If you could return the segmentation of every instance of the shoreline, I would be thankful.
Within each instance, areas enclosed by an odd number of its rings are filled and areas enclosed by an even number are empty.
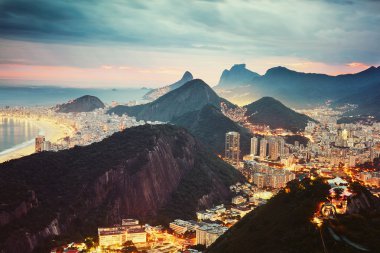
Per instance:
[[[46,140],[55,143],[59,140],[67,136],[71,136],[73,132],[72,128],[66,125],[60,124],[53,120],[44,118],[40,119],[29,118],[13,116],[5,116],[8,118],[18,118],[29,121],[32,124],[36,126],[39,130],[39,135],[44,135]],[[5,162],[11,160],[19,158],[33,154],[35,151],[35,144],[34,139],[30,140],[23,142],[1,152],[0,157],[0,164]]]

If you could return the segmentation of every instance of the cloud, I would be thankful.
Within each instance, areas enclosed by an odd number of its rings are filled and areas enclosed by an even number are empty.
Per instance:
[[[380,23],[380,1],[352,0],[319,0],[310,1],[288,0],[284,1],[266,0],[226,0],[222,1],[204,0],[162,0],[158,1],[86,0],[79,1],[51,0],[0,0],[0,62],[9,63],[23,59],[29,64],[74,66],[81,68],[98,68],[103,65],[109,65],[121,69],[125,66],[134,68],[157,69],[163,65],[169,67],[201,69],[208,72],[219,71],[237,62],[263,62],[268,58],[286,59],[282,63],[289,63],[289,59],[297,59],[305,69],[316,65],[305,63],[312,62],[321,62],[327,65],[344,65],[348,62],[361,62],[365,65],[375,65],[380,63],[380,31],[378,27]],[[268,67],[263,63],[258,68]]]
[[[359,62],[353,62],[346,64],[346,66],[354,68],[368,68],[369,66],[369,65]]]

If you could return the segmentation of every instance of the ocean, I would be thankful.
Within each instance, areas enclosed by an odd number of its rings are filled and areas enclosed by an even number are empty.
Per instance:
[[[0,117],[0,156],[13,151],[20,148],[27,146],[34,142],[34,138],[40,133],[40,129],[29,122],[30,121],[14,118],[8,118]]]
[[[140,103],[144,102],[142,98],[149,90],[142,88],[107,89],[60,88],[56,87],[22,87],[0,86],[0,107],[9,106],[28,106],[45,105],[52,106],[66,102],[84,95],[91,95],[96,96],[105,103],[110,104],[114,101],[123,104],[132,101],[140,102]]]
[[[137,88],[115,89],[86,89],[47,87],[22,87],[0,86],[0,107],[11,106],[52,106],[66,102],[84,95],[91,95],[96,96],[106,104],[110,104],[114,101],[123,104],[132,101],[140,103],[147,102],[142,99],[143,95],[147,93],[148,89]],[[34,137],[39,134],[39,129],[35,126],[31,125],[29,122],[17,119],[3,118],[0,117],[0,156],[12,151],[29,145],[34,142]]]

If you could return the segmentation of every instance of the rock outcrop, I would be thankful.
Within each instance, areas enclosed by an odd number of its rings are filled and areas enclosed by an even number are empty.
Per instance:
[[[14,189],[8,185],[22,185],[26,188],[34,191],[39,204],[20,218],[15,218],[0,226],[0,252],[30,252],[34,249],[42,247],[53,236],[78,240],[89,235],[95,235],[98,227],[120,223],[122,218],[137,218],[148,223],[166,222],[176,218],[193,219],[197,209],[208,207],[213,204],[223,202],[230,198],[229,185],[244,179],[239,172],[209,152],[191,135],[184,129],[168,125],[147,125],[133,128],[117,133],[101,142],[84,147],[76,147],[72,149],[58,152],[44,152],[8,162],[0,165],[0,186],[3,192],[0,196],[15,196],[0,199],[4,208],[24,201],[17,192],[10,192]]]

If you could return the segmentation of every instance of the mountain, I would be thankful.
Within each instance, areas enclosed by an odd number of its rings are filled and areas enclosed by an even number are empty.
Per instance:
[[[56,110],[58,112],[64,113],[75,112],[88,112],[93,111],[100,108],[104,108],[105,106],[103,102],[98,98],[94,96],[86,95],[71,101],[67,103],[59,105],[57,105]]]
[[[181,126],[187,129],[195,136],[206,145],[219,154],[223,154],[225,147],[225,134],[230,131],[235,131],[240,133],[241,150],[242,154],[248,154],[250,151],[250,138],[252,137],[248,130],[244,128],[224,115],[219,108],[209,104],[204,106],[201,110],[189,112],[174,119],[170,122],[176,125]]]
[[[152,102],[146,104],[128,107],[129,106],[117,106],[109,110],[108,113],[114,113],[118,115],[127,114],[130,116],[135,116],[139,120],[144,120],[168,122],[174,118],[189,112],[199,110],[206,104],[211,104],[219,108],[221,103],[223,102],[230,106],[234,106],[231,103],[220,97],[203,81],[199,79],[195,79],[188,82],[182,86],[164,95]]]
[[[82,239],[86,236],[96,236],[98,226],[108,226],[119,223],[121,219],[131,217],[139,219],[143,222],[167,224],[169,220],[176,218],[191,219],[195,218],[195,211],[230,199],[229,186],[245,178],[238,171],[210,152],[183,128],[167,125],[144,125],[116,133],[100,142],[85,146],[57,152],[43,152],[0,164],[0,252],[20,252],[42,251],[46,241],[54,236],[53,242],[74,241]]]
[[[264,97],[248,105],[244,106],[247,110],[246,115],[247,121],[253,124],[263,124],[268,125],[272,128],[282,128],[290,130],[295,132],[296,131],[304,129],[308,121],[316,121],[303,114],[298,113],[291,109],[287,107],[279,101],[271,97]]]
[[[224,97],[234,102],[239,103],[246,102],[264,96],[271,96],[287,102],[290,106],[312,106],[323,103],[327,100],[337,100],[358,91],[363,88],[380,82],[380,67],[371,67],[361,72],[354,74],[348,74],[333,76],[322,74],[297,72],[280,66],[269,69],[264,75],[254,77],[248,82],[244,74],[239,78],[244,81],[244,87],[237,82],[232,83],[228,86],[222,85],[218,85],[214,87],[217,92]],[[238,75],[234,78],[239,79]]]
[[[143,98],[147,100],[151,101],[155,100],[163,95],[164,95],[169,92],[180,87],[189,81],[193,80],[193,75],[188,71],[186,71],[180,80],[170,85],[169,85],[159,88],[151,90],[149,92],[145,94]]]
[[[258,253],[271,252],[275,253],[330,252],[350,253],[359,252],[380,252],[380,243],[378,239],[380,212],[375,209],[367,209],[360,213],[336,215],[335,219],[324,220],[320,229],[310,221],[321,202],[325,202],[329,192],[329,186],[321,180],[304,179],[300,183],[297,179],[288,183],[286,189],[282,190],[265,204],[252,211],[231,228],[206,250],[206,253],[234,253],[253,252]],[[353,196],[355,202],[367,207],[368,203],[361,196],[357,197]]]
[[[210,247],[206,252],[209,253],[232,253],[255,252],[259,253],[264,252],[271,252],[275,253],[280,252],[286,253],[290,252],[294,253],[299,252],[323,252],[314,250],[316,249],[320,250],[321,245],[318,231],[310,221],[320,201],[324,200],[328,193],[329,186],[319,181],[312,183],[309,179],[302,182],[295,181],[288,183],[289,194],[282,190],[265,204],[257,208],[241,219],[238,223],[233,226],[213,244]]]
[[[254,77],[258,77],[260,75],[247,69],[245,64],[236,64],[232,66],[230,70],[225,69],[222,74],[219,81],[218,86],[223,87],[234,86],[243,85],[251,82]]]
[[[366,87],[365,87],[343,98],[336,101],[333,105],[342,105],[347,103],[352,104],[356,104],[358,107],[344,114],[344,116],[354,116],[354,118],[360,119],[367,116],[374,116],[375,120],[380,121],[380,82]]]

